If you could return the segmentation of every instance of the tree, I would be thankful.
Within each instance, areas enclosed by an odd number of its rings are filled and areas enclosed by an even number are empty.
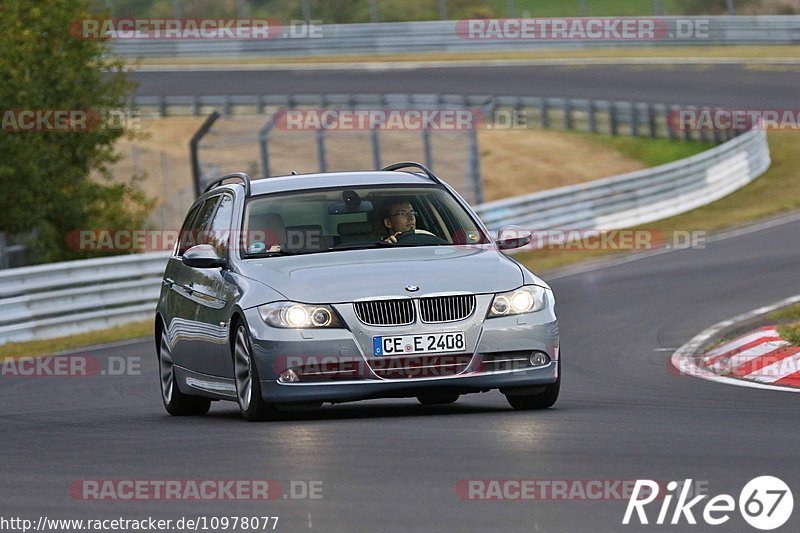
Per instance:
[[[124,182],[113,179],[108,166],[119,158],[114,149],[115,140],[128,133],[124,127],[111,127],[95,120],[110,111],[125,108],[126,97],[134,86],[127,79],[123,62],[111,55],[108,41],[85,39],[74,30],[81,20],[91,18],[84,0],[3,0],[0,10],[0,106],[3,121],[0,138],[0,232],[14,233],[31,232],[29,262],[46,262],[84,257],[89,254],[69,249],[66,236],[73,230],[135,228],[142,226],[152,204],[138,188],[136,176]],[[75,130],[18,131],[22,111],[46,117],[46,112],[86,112],[89,119],[83,128],[78,121]]]

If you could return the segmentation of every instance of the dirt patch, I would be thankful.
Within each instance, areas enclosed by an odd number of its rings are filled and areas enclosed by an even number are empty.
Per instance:
[[[537,130],[518,131],[482,131],[479,137],[481,157],[481,167],[484,186],[484,199],[488,201],[540,191],[546,189],[588,181],[632,171],[644,168],[641,163],[618,152],[584,138],[567,133]]]

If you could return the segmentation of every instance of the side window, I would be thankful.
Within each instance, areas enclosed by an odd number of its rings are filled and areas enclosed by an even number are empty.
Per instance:
[[[215,247],[219,256],[223,257],[226,255],[230,238],[233,210],[233,198],[227,194],[222,197],[215,213],[208,232],[204,240],[205,243],[210,244]]]
[[[220,196],[215,196],[205,201],[200,208],[198,213],[189,227],[182,230],[178,250],[178,255],[182,255],[190,248],[198,244],[203,244],[203,237],[202,233],[203,229],[207,227]]]
[[[200,206],[195,206],[188,214],[181,228],[174,252],[175,255],[182,255],[189,246],[186,246],[187,240],[190,236],[192,224],[199,210]]]

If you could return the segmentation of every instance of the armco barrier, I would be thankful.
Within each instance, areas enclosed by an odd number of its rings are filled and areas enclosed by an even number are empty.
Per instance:
[[[582,184],[563,187],[478,205],[476,210],[486,225],[493,229],[508,224],[516,224],[531,230],[564,229],[593,229],[612,230],[650,222],[682,213],[717,200],[744,186],[765,172],[771,163],[765,130],[752,130],[723,144],[685,159],[643,170]]]
[[[322,24],[317,37],[256,39],[252,40],[121,40],[114,43],[114,52],[125,57],[163,58],[182,57],[230,57],[253,58],[259,56],[323,56],[357,54],[372,55],[427,52],[444,53],[484,52],[498,50],[524,50],[548,48],[615,46],[680,46],[695,45],[800,44],[800,16],[716,16],[712,17],[659,17],[672,30],[662,38],[642,39],[562,39],[465,39],[457,29],[458,21],[433,21],[357,24]],[[690,32],[685,28],[697,28]]]
[[[476,210],[491,230],[507,224],[517,224],[530,229],[617,229],[652,221],[684,212],[722,197],[745,185],[766,171],[771,161],[764,130],[752,130],[710,150],[683,160],[628,174],[596,181],[478,205]],[[152,319],[168,254],[163,252],[87,260],[13,269],[0,272],[0,343],[60,336],[142,319]]]
[[[0,343],[56,337],[103,328],[138,320],[152,319],[168,254],[160,251],[155,253],[118,256],[107,258],[72,261],[0,271]]]

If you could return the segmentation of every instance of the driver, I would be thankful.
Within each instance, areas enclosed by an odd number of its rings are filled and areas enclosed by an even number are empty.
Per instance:
[[[405,232],[416,230],[416,214],[409,200],[405,198],[389,199],[383,204],[381,212],[383,217],[383,223],[389,234],[385,241],[393,244],[397,243],[397,236]]]

